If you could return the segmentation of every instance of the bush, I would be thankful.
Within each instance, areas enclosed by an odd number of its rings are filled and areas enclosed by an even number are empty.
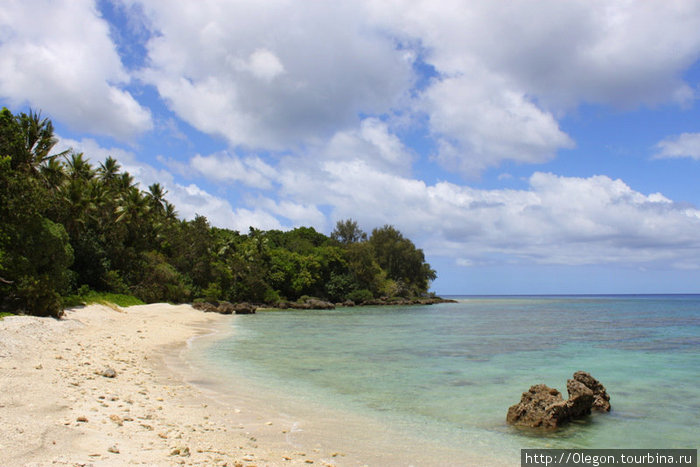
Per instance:
[[[277,291],[271,288],[267,288],[264,295],[264,303],[271,304],[275,304],[281,301],[281,297]]]
[[[180,274],[173,266],[168,263],[163,255],[155,252],[143,253],[143,260],[141,272],[141,279],[132,289],[135,296],[144,301],[150,303],[165,301],[180,303],[184,302],[189,298],[190,293],[184,283],[183,277]]]
[[[374,297],[370,290],[364,289],[359,289],[361,290],[356,290],[348,294],[347,298],[358,304],[367,301],[372,300]]]

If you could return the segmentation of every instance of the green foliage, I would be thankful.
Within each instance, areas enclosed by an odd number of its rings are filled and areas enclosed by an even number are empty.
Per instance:
[[[436,274],[425,261],[423,251],[419,249],[408,239],[404,238],[402,234],[392,226],[386,225],[381,228],[374,229],[369,241],[374,250],[378,264],[387,273],[387,277],[396,283],[390,287],[395,289],[391,295],[399,295],[405,297],[419,295],[426,292],[430,281],[436,278]]]
[[[349,298],[350,294],[356,290],[357,285],[353,278],[352,274],[348,273],[338,273],[334,272],[330,274],[329,280],[326,284],[325,293],[329,300],[335,302],[339,302]]]
[[[17,162],[13,155],[0,157],[0,240],[0,290],[0,309],[16,310],[39,315],[60,317],[62,309],[59,296],[67,291],[70,278],[68,268],[73,260],[73,250],[68,241],[68,237],[63,225],[55,223],[42,215],[49,200],[48,194],[33,171],[26,166],[28,158],[21,150]],[[10,130],[22,127],[8,122],[8,113],[5,108],[0,114],[0,123],[7,124],[12,128],[3,127],[0,131],[4,139],[0,141],[0,154],[18,152],[13,146],[15,138],[21,141],[28,139],[13,134]]]
[[[145,304],[139,299],[131,295],[105,292],[99,292],[87,289],[82,289],[81,293],[69,295],[63,298],[63,305],[67,308],[93,304],[112,305],[116,305],[120,307],[126,307]]]
[[[164,255],[156,252],[144,252],[142,255],[142,261],[139,269],[140,275],[138,282],[132,286],[133,294],[140,299],[148,303],[161,302],[182,302],[189,298],[189,289],[187,288],[181,275],[172,265],[168,263]]]
[[[286,231],[274,230],[266,232],[252,228],[246,234],[213,227],[203,215],[188,221],[178,220],[175,207],[167,201],[165,188],[157,182],[142,191],[127,172],[111,157],[93,167],[88,155],[71,151],[59,154],[50,153],[56,141],[51,122],[36,113],[14,115],[5,108],[0,113],[0,310],[17,310],[60,317],[62,306],[90,302],[109,301],[104,294],[123,294],[112,297],[133,296],[145,302],[163,301],[176,302],[201,299],[274,303],[306,296],[335,301],[350,299],[360,302],[383,296],[416,296],[425,294],[436,274],[424,260],[423,252],[391,225],[373,230],[370,239],[351,218],[337,223],[330,237],[308,226]]]
[[[337,222],[334,230],[331,234],[331,238],[334,240],[344,244],[349,244],[367,240],[367,234],[360,229],[357,222],[351,219],[345,219],[347,220]]]
[[[365,301],[371,300],[374,298],[374,294],[370,290],[364,289],[360,289],[349,293],[346,297],[356,303],[361,303]]]

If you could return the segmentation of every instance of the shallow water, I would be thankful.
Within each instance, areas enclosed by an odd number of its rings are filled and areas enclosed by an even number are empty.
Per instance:
[[[234,319],[235,332],[230,336],[207,345],[203,355],[224,376],[244,375],[262,387],[277,388],[298,399],[369,417],[395,429],[469,452],[505,461],[519,460],[519,448],[697,448],[700,407],[700,296],[557,296],[553,297],[460,297],[458,303],[415,307],[369,307],[321,311],[290,311],[266,312]],[[531,384],[542,382],[566,393],[566,381],[576,370],[587,370],[607,387],[613,409],[610,414],[593,416],[548,435],[516,429],[504,424],[507,410]]]

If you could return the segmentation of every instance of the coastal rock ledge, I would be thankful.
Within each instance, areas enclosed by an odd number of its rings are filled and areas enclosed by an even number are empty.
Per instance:
[[[192,304],[192,307],[198,310],[209,312],[214,312],[222,314],[254,314],[256,311],[256,306],[246,302],[233,304],[226,301],[215,301],[211,302],[196,302]]]
[[[574,419],[581,418],[590,414],[592,410],[610,412],[610,398],[604,386],[587,372],[578,371],[567,382],[568,399],[564,400],[559,391],[544,384],[532,385],[529,390],[523,393],[520,402],[509,408],[506,419],[507,423],[518,426],[547,429],[555,429]]]

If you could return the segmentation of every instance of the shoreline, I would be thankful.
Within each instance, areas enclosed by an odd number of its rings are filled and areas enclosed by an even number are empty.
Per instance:
[[[133,464],[161,466],[180,465],[258,466],[311,465],[337,466],[361,465],[444,465],[444,458],[418,437],[405,441],[414,447],[402,453],[393,443],[404,434],[390,430],[373,420],[285,396],[283,388],[259,389],[242,375],[234,381],[223,381],[215,375],[216,368],[202,369],[192,358],[192,349],[223,337],[222,332],[235,332],[231,317],[198,311],[187,305],[152,304],[126,308],[121,311],[99,305],[69,310],[62,320],[24,316],[9,317],[0,322],[0,417],[6,436],[0,442],[0,465],[114,465]],[[461,465],[481,465],[484,460],[450,457]],[[112,379],[98,374],[110,366],[117,375]]]

